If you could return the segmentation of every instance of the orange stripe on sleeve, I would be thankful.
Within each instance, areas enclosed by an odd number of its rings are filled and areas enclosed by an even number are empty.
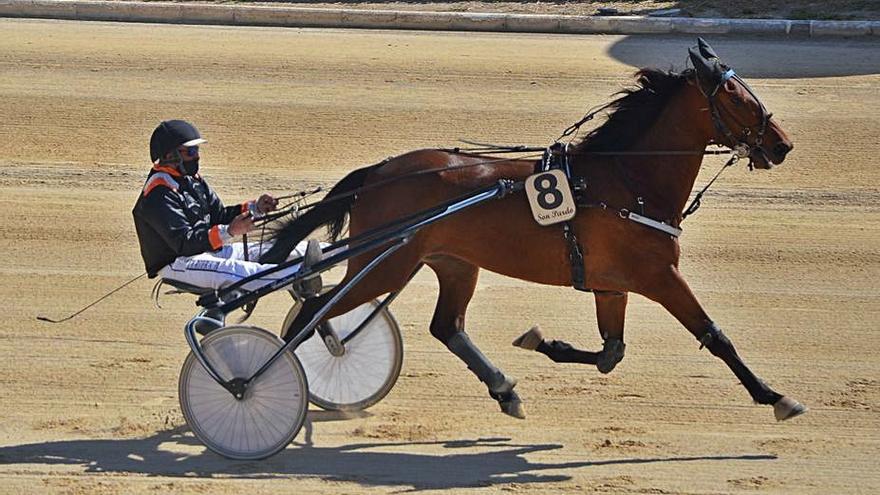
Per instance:
[[[223,246],[223,242],[220,235],[219,226],[215,225],[209,229],[209,236],[208,236],[211,247],[215,250],[219,249]]]

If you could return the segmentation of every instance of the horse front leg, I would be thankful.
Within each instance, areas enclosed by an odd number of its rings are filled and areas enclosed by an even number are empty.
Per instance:
[[[597,321],[600,335],[604,341],[602,351],[596,352],[581,350],[574,347],[565,341],[557,340],[546,340],[540,328],[535,326],[512,342],[514,346],[539,352],[547,356],[556,363],[575,363],[596,365],[598,370],[604,374],[610,373],[624,357],[625,345],[623,341],[625,312],[627,303],[627,293],[611,291],[595,291]]]
[[[773,405],[776,419],[781,421],[803,414],[808,409],[793,399],[784,396],[776,392],[750,370],[737,353],[732,342],[707,315],[677,269],[672,267],[651,288],[643,292],[645,296],[659,303],[686,327],[700,343],[700,349],[705,347],[715,356],[725,362],[757,404]]]
[[[625,313],[628,300],[628,294],[624,292],[608,291],[594,291],[596,305],[597,321],[600,334],[603,340],[603,349],[599,356],[596,364],[599,371],[604,374],[610,373],[624,357],[625,345],[623,340]]]

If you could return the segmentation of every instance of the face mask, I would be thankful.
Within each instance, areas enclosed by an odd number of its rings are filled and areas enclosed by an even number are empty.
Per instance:
[[[199,167],[199,159],[195,159],[190,161],[184,161],[180,163],[180,167],[181,171],[184,175],[193,176],[198,173]]]

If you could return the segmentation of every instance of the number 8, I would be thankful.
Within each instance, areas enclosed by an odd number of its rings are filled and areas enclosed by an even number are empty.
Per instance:
[[[557,178],[553,175],[548,173],[535,177],[533,181],[535,188],[538,193],[537,200],[542,209],[548,210],[552,210],[558,207],[562,204],[564,198],[562,192],[557,188],[558,184]],[[547,202],[547,196],[552,196],[552,200]],[[545,186],[545,180],[548,185]]]

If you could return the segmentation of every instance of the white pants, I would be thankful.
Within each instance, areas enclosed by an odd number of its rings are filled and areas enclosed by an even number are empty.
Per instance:
[[[230,285],[242,279],[276,266],[272,264],[262,264],[255,261],[245,261],[244,252],[245,248],[242,242],[225,245],[218,251],[207,252],[192,256],[182,256],[177,258],[170,264],[159,270],[159,275],[164,279],[170,279],[205,288],[219,289]],[[243,284],[245,290],[255,290],[273,281],[290,276],[298,271],[301,265],[299,263]],[[270,248],[272,244],[248,243],[248,260],[259,259],[260,254]],[[288,259],[298,258],[304,255],[307,243],[302,241],[292,250]],[[326,243],[321,243],[323,248]]]

